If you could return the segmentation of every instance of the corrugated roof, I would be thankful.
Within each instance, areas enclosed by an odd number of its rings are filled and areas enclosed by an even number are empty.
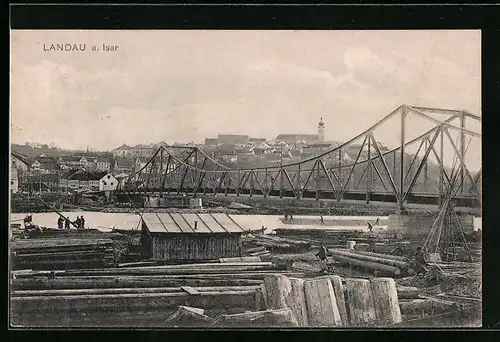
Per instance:
[[[251,229],[244,229],[227,214],[215,214],[205,213],[197,214],[193,213],[189,214],[173,213],[142,213],[142,219],[150,233],[200,233],[204,234],[211,233],[240,233],[247,232]],[[257,226],[250,230],[259,230],[262,228]],[[197,222],[196,229],[195,228],[195,221]]]

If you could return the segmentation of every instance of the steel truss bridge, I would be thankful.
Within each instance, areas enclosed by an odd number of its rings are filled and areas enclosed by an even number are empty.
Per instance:
[[[473,175],[467,167],[465,161],[469,144],[474,139],[481,139],[481,134],[466,128],[466,119],[481,122],[480,117],[464,111],[401,105],[374,125],[341,145],[301,161],[283,164],[241,169],[230,168],[214,159],[197,147],[185,146],[161,146],[141,169],[120,181],[116,194],[119,198],[125,196],[153,196],[184,195],[192,197],[207,195],[270,197],[344,201],[353,200],[397,203],[401,210],[407,203],[422,204],[439,204],[447,189],[454,186],[454,200],[457,206],[476,208],[480,207],[482,169]],[[390,118],[396,118],[400,123],[394,133],[400,135],[400,145],[390,150],[379,143],[377,132]],[[411,139],[406,139],[409,115],[417,116],[431,123],[432,128]],[[444,166],[444,148],[447,144],[453,152],[453,167]],[[404,152],[412,145],[418,146],[417,152],[413,155]],[[347,161],[344,157],[347,150],[354,157]],[[435,119],[434,114],[443,114],[444,120]],[[450,132],[458,133],[455,142]]]

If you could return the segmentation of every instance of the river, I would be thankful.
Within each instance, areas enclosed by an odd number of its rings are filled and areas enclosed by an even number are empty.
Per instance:
[[[375,226],[378,229],[387,229],[388,217],[384,216],[377,217],[373,216],[323,216],[324,222],[323,226],[320,221],[320,216],[294,216],[292,222],[282,222],[283,216],[277,215],[241,215],[231,214],[230,216],[241,226],[245,229],[250,229],[254,230],[263,226],[267,228],[266,233],[278,228],[291,228],[289,227],[308,229],[352,229],[367,230],[369,221],[373,226],[378,217],[380,224]],[[83,215],[85,219],[85,224],[87,228],[98,229],[102,231],[108,231],[114,228],[126,230],[134,230],[139,228],[140,217],[139,214],[125,213],[113,213],[91,212],[80,211],[82,212],[62,212],[73,221],[78,217]],[[53,228],[57,227],[57,220],[59,216],[57,213],[32,213],[34,224],[44,227]],[[23,218],[28,214],[25,213],[12,213],[10,216],[12,223],[22,223]],[[474,217],[474,230],[481,229],[482,223],[482,217]]]

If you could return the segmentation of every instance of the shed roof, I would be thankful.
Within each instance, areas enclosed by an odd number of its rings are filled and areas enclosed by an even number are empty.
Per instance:
[[[248,232],[248,229],[244,229],[227,214],[195,213],[186,214],[176,213],[142,213],[142,219],[150,233],[198,233],[202,234],[213,233],[241,233]],[[256,228],[251,230],[260,230],[260,227],[254,227]],[[197,221],[196,230],[194,222]]]

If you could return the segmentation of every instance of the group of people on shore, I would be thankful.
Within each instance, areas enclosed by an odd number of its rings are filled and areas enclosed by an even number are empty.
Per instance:
[[[72,222],[68,217],[65,218],[62,216],[59,217],[57,222],[59,230],[60,229],[70,229],[70,224],[73,223],[74,227],[75,225],[77,229],[85,229],[85,220],[83,216],[83,215],[79,217],[78,216],[76,220]]]

